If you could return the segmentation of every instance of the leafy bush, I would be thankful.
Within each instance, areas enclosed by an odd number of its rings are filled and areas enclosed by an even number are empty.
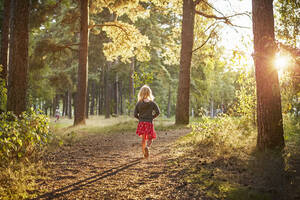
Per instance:
[[[254,72],[243,72],[245,73],[241,73],[237,81],[238,85],[239,83],[239,88],[237,89],[236,94],[238,100],[238,104],[236,106],[236,110],[239,115],[239,116],[243,116],[247,121],[252,121],[255,125],[256,121],[256,90],[255,79],[253,73]]]
[[[37,180],[44,180],[47,172],[45,168],[43,167],[42,162],[27,163],[19,162],[13,162],[8,164],[8,165],[4,167],[0,167],[1,172],[0,175],[0,200],[11,200],[16,199],[20,200],[25,199],[32,199],[36,196],[34,192],[35,190],[39,189],[39,184],[38,186]]]
[[[232,148],[236,148],[244,145],[244,142],[248,142],[253,140],[255,127],[250,123],[249,123],[242,118],[235,118],[226,116],[222,116],[214,119],[204,117],[200,122],[196,122],[189,125],[192,129],[192,132],[185,137],[191,137],[194,139],[189,139],[186,141],[191,141],[195,144],[200,143],[210,143],[215,146],[220,146],[224,147],[226,146]]]
[[[0,160],[1,164],[7,163],[13,160],[17,160],[28,157],[38,150],[47,143],[50,137],[49,124],[49,119],[44,115],[35,113],[32,108],[30,111],[22,113],[22,114],[18,119],[13,113],[9,112],[1,113],[0,116]]]
[[[284,135],[285,141],[290,142],[290,141],[295,142],[297,141],[297,137],[299,137],[300,129],[300,122],[299,117],[296,117],[291,114],[285,114],[283,115]]]

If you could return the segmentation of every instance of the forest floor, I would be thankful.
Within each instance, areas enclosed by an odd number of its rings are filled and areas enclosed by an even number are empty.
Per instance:
[[[300,199],[300,176],[299,172],[300,164],[300,155],[294,154],[290,160],[291,165],[287,171],[283,165],[284,158],[272,160],[266,163],[266,158],[261,162],[249,157],[249,153],[245,156],[242,149],[238,156],[230,152],[226,155],[219,155],[209,143],[198,145],[194,148],[180,146],[178,142],[192,131],[186,127],[178,127],[170,126],[157,130],[157,138],[153,143],[150,150],[150,157],[146,160],[141,153],[141,139],[135,135],[134,128],[122,128],[123,124],[112,124],[112,131],[96,131],[92,129],[77,131],[67,131],[69,141],[60,147],[50,150],[43,158],[46,164],[47,174],[45,179],[38,180],[39,189],[33,192],[40,194],[35,199],[139,199],[147,200],[158,199],[200,199],[204,200],[221,199],[245,200],[256,199],[276,200],[285,199]]]

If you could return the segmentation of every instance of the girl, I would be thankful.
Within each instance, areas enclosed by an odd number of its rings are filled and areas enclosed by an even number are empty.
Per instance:
[[[149,148],[152,142],[153,141],[151,140],[156,138],[156,134],[154,130],[153,121],[160,113],[160,111],[156,103],[153,101],[154,97],[151,90],[149,86],[145,85],[140,89],[140,90],[138,94],[138,101],[135,107],[134,114],[134,115],[139,121],[137,128],[136,133],[138,136],[142,137],[142,151],[146,159],[149,155]],[[146,140],[147,142],[147,147],[146,144]]]

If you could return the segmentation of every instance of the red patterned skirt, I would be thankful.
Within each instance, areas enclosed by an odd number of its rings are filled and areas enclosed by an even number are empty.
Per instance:
[[[141,137],[142,137],[143,134],[145,134],[145,139],[148,140],[155,139],[156,137],[156,131],[155,133],[153,123],[149,122],[139,122],[137,127],[136,134]]]

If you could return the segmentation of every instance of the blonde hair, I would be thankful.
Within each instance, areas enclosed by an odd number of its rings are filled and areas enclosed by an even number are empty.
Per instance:
[[[142,86],[138,94],[138,101],[143,101],[141,100],[147,99],[153,101],[154,99],[154,95],[153,97],[152,92],[149,86],[145,85],[143,86]]]

